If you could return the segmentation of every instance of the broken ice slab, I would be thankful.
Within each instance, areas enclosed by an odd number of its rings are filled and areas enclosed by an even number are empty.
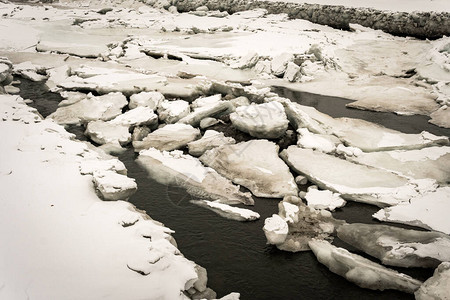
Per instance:
[[[345,118],[333,118],[326,114],[319,112],[315,108],[293,103],[285,98],[278,99],[285,107],[288,118],[292,125],[296,128],[306,127],[310,132],[321,134],[332,134],[339,138],[344,145],[355,147],[367,152],[395,150],[401,149],[406,150],[419,149],[432,146],[441,145],[448,145],[449,141],[448,137],[442,136],[436,136],[425,131],[419,134],[408,134],[386,128],[380,125],[359,119]]]
[[[380,168],[400,173],[400,174],[417,179],[431,178],[436,180],[439,183],[445,184],[450,181],[450,147],[445,146],[441,147],[429,147],[418,150],[399,150],[379,152],[361,153],[355,157],[348,157],[347,159],[358,163]]]
[[[379,220],[406,224],[447,233],[445,234],[450,234],[450,220],[449,216],[450,206],[450,187],[441,187],[436,190],[429,192],[414,198],[407,202],[383,209],[374,214],[373,217]]]
[[[337,157],[308,149],[303,149],[296,146],[290,146],[289,148],[282,151],[280,155],[283,160],[295,171],[306,176],[308,180],[316,184],[323,189],[327,189],[340,194],[344,199],[367,203],[382,207],[389,205],[394,205],[410,199],[418,194],[417,190],[430,188],[428,186],[424,186],[413,183],[406,178],[397,175],[388,171],[354,163],[348,161]]]
[[[413,294],[420,286],[422,282],[402,273],[396,271],[385,267],[361,256],[351,253],[345,249],[336,247],[324,240],[314,240],[309,242],[309,246],[316,256],[319,262],[327,266],[330,271],[343,277],[361,287],[376,290],[393,289]]]
[[[376,124],[362,120],[347,118],[337,118],[335,122],[337,126],[333,126],[333,134],[337,136],[344,144],[359,148],[365,152],[394,150],[401,149],[408,150],[419,149],[426,147],[438,145],[449,145],[449,138],[444,136],[437,136],[424,131],[419,134],[410,134],[402,133],[398,131],[386,128]]]
[[[169,151],[179,149],[187,145],[188,143],[193,141],[200,137],[200,130],[189,125],[177,123],[178,124],[169,124],[163,127],[158,129],[151,133],[141,141],[134,141],[133,146],[136,153],[144,149],[155,148],[161,150]]]
[[[97,191],[101,197],[105,200],[126,200],[135,193],[137,189],[137,185],[134,179],[121,174],[119,174],[113,171],[95,171],[93,174],[93,181]]]
[[[267,140],[252,140],[247,142],[243,142],[233,145],[225,145],[206,151],[200,158],[201,161],[235,183],[242,185],[249,189],[254,195],[260,197],[281,198],[287,195],[298,195],[298,189],[293,176],[288,167],[278,156],[279,147],[274,143]]]
[[[222,115],[225,115],[233,111],[234,107],[231,102],[225,101],[219,101],[210,105],[206,105],[199,107],[195,108],[194,111],[189,114],[178,121],[178,123],[189,124],[195,127],[198,127],[202,119],[209,117],[218,117]]]
[[[239,186],[234,185],[231,181],[222,176],[212,169],[204,166],[198,159],[189,155],[185,155],[180,151],[174,151],[168,152],[150,148],[151,149],[141,151],[137,161],[140,165],[146,169],[150,176],[152,178],[163,184],[174,184],[186,188],[187,192],[193,196],[205,198],[213,200],[218,200],[223,203],[230,204],[235,204],[242,203],[248,205],[253,205],[254,203],[250,193],[244,193],[239,191]]]
[[[158,123],[158,117],[153,111],[150,107],[137,107],[128,111],[118,116],[108,123],[127,126],[131,129],[136,126],[140,126],[145,125],[151,127],[156,128]]]
[[[189,154],[197,157],[202,155],[206,151],[222,145],[230,144],[234,144],[237,142],[231,137],[226,137],[222,132],[218,132],[214,130],[206,130],[202,138],[198,140],[188,143]]]
[[[158,114],[161,121],[165,123],[171,124],[175,123],[190,113],[190,107],[189,102],[182,100],[171,100],[173,101],[166,100],[162,100],[157,109]]]
[[[113,124],[109,122],[99,121],[93,121],[88,123],[85,133],[90,139],[96,143],[101,145],[108,144],[114,144],[123,146],[128,144],[131,140],[131,135],[129,131],[129,127],[125,125],[117,124]]]
[[[357,248],[362,250],[368,254],[381,260],[382,264],[403,267],[426,267],[434,268],[444,261],[450,261],[450,236],[437,232],[411,230],[385,225],[354,223],[340,226],[337,230],[338,237],[345,242]]]
[[[242,131],[247,133],[256,138],[265,138],[270,139],[279,138],[284,135],[289,123],[285,113],[284,107],[279,102],[273,101],[272,102],[260,104],[254,104],[247,106],[241,106],[237,108],[235,112],[230,115],[230,119],[233,124],[233,126]]]
[[[60,107],[53,113],[48,116],[48,118],[52,119],[57,123],[66,125],[73,124],[77,124],[77,125],[91,121],[101,120],[105,121],[110,120],[122,114],[122,108],[128,104],[126,97],[121,93],[110,93],[102,96],[94,96],[91,94],[85,95],[83,99],[70,105]]]
[[[415,293],[415,299],[420,300],[433,300],[450,299],[450,288],[449,290],[450,282],[450,263],[444,261],[434,272],[433,276],[426,280],[421,286]]]
[[[189,202],[211,210],[221,216],[228,219],[240,221],[251,221],[259,219],[260,215],[252,210],[235,207],[225,204],[219,202],[204,200],[192,200]]]
[[[343,207],[346,203],[346,201],[342,199],[338,193],[334,193],[328,190],[309,189],[305,195],[305,199],[307,202],[309,207],[312,207],[316,209],[327,209],[332,211],[338,208]]]

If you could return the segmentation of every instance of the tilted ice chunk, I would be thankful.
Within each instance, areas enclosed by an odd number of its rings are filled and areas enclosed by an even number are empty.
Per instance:
[[[402,203],[398,205],[383,209],[374,214],[373,217],[379,220],[407,224],[417,226],[450,234],[450,219],[448,213],[450,210],[450,187],[441,187],[436,190],[414,198],[407,203]]]
[[[383,264],[402,267],[430,267],[434,268],[444,261],[450,261],[450,236],[441,233],[415,230],[409,230],[392,226],[356,223],[341,225],[337,230],[338,237],[345,242],[381,260]]]
[[[65,99],[58,103],[58,107],[67,106],[74,104],[86,98],[86,94],[79,92],[71,92],[64,91],[60,92],[61,97]]]
[[[79,124],[97,120],[101,120],[105,121],[110,120],[121,114],[122,114],[122,108],[128,104],[126,97],[120,93],[111,93],[100,96],[93,96],[92,94],[88,94],[86,98],[71,105],[60,107],[48,117],[52,119],[59,124]]]
[[[158,125],[158,117],[153,111],[150,107],[137,107],[126,112],[108,122],[112,124],[123,125],[130,127],[140,126],[145,125],[152,127]]]
[[[303,148],[317,150],[325,153],[329,153],[334,152],[336,148],[335,143],[331,137],[331,136],[315,134],[311,133],[307,128],[301,128],[296,131],[299,133],[297,145]]]
[[[189,114],[178,121],[178,123],[189,124],[195,127],[199,126],[201,120],[207,117],[218,117],[230,113],[234,108],[230,102],[226,101],[218,101],[213,104],[209,105],[205,105],[195,108],[194,111]]]
[[[160,104],[157,110],[159,117],[161,121],[170,124],[175,123],[182,118],[186,116],[190,113],[190,106],[188,102],[183,100],[175,100],[171,101],[167,100],[163,100]]]
[[[295,129],[306,128],[312,133],[321,134],[326,134],[327,132],[320,122],[312,118],[307,112],[303,110],[304,107],[287,99],[281,99],[284,106],[287,117],[290,123]]]
[[[296,146],[290,146],[289,148],[282,151],[280,155],[290,167],[300,174],[304,174],[310,181],[316,184],[320,187],[341,194],[344,199],[373,204],[379,206],[393,205],[408,200],[417,195],[419,187],[405,178],[384,170],[371,167],[350,162],[346,160],[319,152],[308,149],[303,149]]]
[[[99,121],[93,121],[89,122],[86,128],[85,135],[86,135],[95,142],[101,145],[108,144],[119,144],[123,146],[131,142],[131,135],[129,131],[129,127],[125,125],[117,124],[113,124],[109,122]]]
[[[450,288],[449,290],[450,282],[450,262],[442,262],[434,272],[433,276],[426,280],[421,286],[415,293],[415,299],[420,300],[444,300],[450,299]]]
[[[272,217],[266,218],[264,224],[263,230],[265,234],[267,240],[269,244],[275,245],[284,243],[289,231],[288,225],[286,221],[277,214],[273,214]]]
[[[256,52],[252,51],[248,53],[240,58],[239,61],[230,66],[233,68],[240,69],[245,69],[254,67],[257,63],[259,59],[259,55]]]
[[[449,139],[444,136],[436,136],[425,131],[419,134],[407,134],[394,130],[369,122],[363,120],[347,118],[339,118],[334,120],[333,125],[332,133],[338,137],[347,145],[359,148],[365,152],[393,150],[400,149],[419,149],[435,145],[446,145],[449,143]]]
[[[342,199],[338,193],[334,193],[330,191],[326,190],[311,189],[306,193],[305,198],[309,206],[318,209],[328,209],[332,211],[337,208],[342,207],[346,204],[346,201]]]
[[[196,108],[207,106],[215,105],[221,101],[222,97],[222,95],[221,94],[217,94],[215,95],[206,97],[202,97],[198,98],[194,101],[192,103],[191,107],[195,109]]]
[[[349,281],[354,283],[360,287],[375,290],[379,290],[394,289],[409,293],[414,293],[420,286],[422,282],[402,273],[396,271],[382,266],[363,257],[352,253],[343,248],[339,248],[332,245],[326,241],[314,240],[309,242],[309,246],[316,256],[319,262],[328,267],[330,271],[344,277]]]
[[[201,139],[191,142],[187,144],[189,150],[189,154],[197,157],[202,155],[206,151],[219,146],[229,144],[234,144],[237,142],[233,138],[229,137],[225,137],[225,136],[222,132],[218,132],[213,130],[207,130]]]
[[[144,167],[152,178],[163,184],[174,184],[186,188],[187,192],[194,196],[206,198],[213,200],[218,200],[223,203],[232,204],[243,203],[247,205],[253,205],[254,202],[249,193],[243,193],[239,191],[239,186],[233,185],[231,181],[223,177],[212,169],[204,166],[198,159],[188,155],[183,155],[181,151],[163,152],[153,148],[141,151],[137,161],[140,165]]]
[[[226,145],[206,151],[200,158],[202,162],[214,169],[220,174],[231,180],[235,183],[247,187],[255,196],[262,197],[270,197],[281,198],[287,195],[297,195],[298,191],[293,176],[290,172],[288,167],[278,156],[278,151],[279,147],[274,143],[266,140],[252,140],[232,145]]]
[[[240,221],[251,221],[259,219],[260,215],[252,210],[234,207],[229,205],[213,201],[201,200],[191,200],[190,202],[197,205],[207,208],[213,211],[223,217],[229,219]]]
[[[289,62],[293,60],[293,55],[289,53],[283,53],[274,57],[271,63],[271,67],[272,73],[276,76],[282,76],[285,72]]]
[[[432,178],[441,183],[447,183],[450,178],[450,147],[428,147],[418,150],[400,150],[380,152],[362,153],[356,157],[348,158],[352,161],[362,164],[381,168],[401,173],[403,175],[417,179]]]
[[[151,129],[149,127],[145,126],[138,126],[133,129],[132,137],[132,141],[142,141],[151,131]]]
[[[62,66],[55,67],[47,70],[46,72],[49,77],[45,84],[49,89],[51,91],[57,91],[62,90],[57,87],[59,82],[62,82],[66,80],[70,76],[71,70],[70,66],[66,65],[62,65]]]
[[[159,92],[139,92],[141,93],[131,95],[130,98],[129,108],[131,109],[136,108],[142,106],[151,108],[152,110],[156,110],[160,103],[165,99],[164,95]]]
[[[202,119],[199,125],[199,126],[201,129],[205,129],[214,125],[218,124],[220,122],[219,120],[215,118],[208,117],[203,119]]]
[[[288,121],[283,107],[281,103],[274,101],[261,104],[254,104],[247,106],[241,106],[237,108],[235,112],[230,115],[230,119],[234,127],[257,138],[265,138],[272,139],[281,137],[285,133],[288,126]]]
[[[299,66],[292,62],[288,62],[285,73],[283,78],[291,82],[295,82],[296,81],[301,77],[300,68]]]
[[[137,189],[137,185],[134,179],[117,173],[113,171],[95,171],[93,174],[93,180],[96,190],[103,199],[108,200],[126,200],[135,193]]]
[[[179,149],[186,146],[190,142],[196,140],[200,135],[200,130],[186,124],[169,124],[163,127],[158,129],[151,133],[145,138],[141,141],[134,141],[133,146],[136,152],[138,152],[143,149],[155,148],[161,150],[171,151],[172,150]]]

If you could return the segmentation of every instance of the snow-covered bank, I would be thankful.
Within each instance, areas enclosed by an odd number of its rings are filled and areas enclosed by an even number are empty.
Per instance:
[[[332,3],[315,4],[286,1],[263,1],[233,0],[223,1],[217,0],[199,1],[177,0],[172,3],[178,10],[183,12],[192,11],[201,6],[206,6],[211,10],[227,11],[233,13],[253,9],[262,8],[273,14],[288,14],[290,18],[307,20],[316,23],[329,26],[340,29],[350,29],[349,24],[353,23],[376,29],[380,29],[391,34],[405,36],[413,36],[423,38],[437,38],[450,35],[450,12],[422,12],[416,11],[412,13],[391,11],[385,11],[360,7],[350,7]]]
[[[73,136],[52,121],[43,120],[17,96],[0,95],[1,116],[0,129],[2,136],[0,165],[1,187],[0,234],[3,238],[0,247],[0,299],[103,299],[185,299],[184,290],[206,286],[206,277],[199,277],[196,264],[183,257],[176,247],[176,243],[171,236],[172,231],[125,201],[103,202],[96,196],[90,169],[99,170],[103,168],[123,172],[117,162],[104,163],[100,153],[88,149],[86,144],[73,140]]]

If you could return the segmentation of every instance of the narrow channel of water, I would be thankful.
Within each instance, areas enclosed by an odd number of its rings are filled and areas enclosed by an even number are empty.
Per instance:
[[[137,193],[128,200],[140,209],[146,210],[149,215],[174,230],[179,249],[188,258],[208,269],[208,285],[217,292],[219,297],[234,291],[241,292],[241,299],[409,299],[414,299],[412,295],[394,291],[379,292],[360,288],[341,277],[334,274],[318,262],[312,252],[292,253],[281,251],[267,244],[262,230],[264,219],[278,212],[277,205],[280,199],[256,199],[253,209],[261,215],[261,219],[255,222],[243,223],[222,218],[210,211],[190,204],[190,198],[183,189],[162,185],[147,177],[147,173],[135,161],[136,155],[130,148],[118,158],[126,164],[129,176],[136,179],[139,188]],[[42,84],[30,82],[22,79],[21,96],[36,101],[31,105],[37,108],[44,117],[55,110],[60,97],[42,89]],[[350,222],[376,223],[371,216],[378,208],[368,205],[349,202],[346,207],[337,211],[334,215]],[[337,116],[333,112],[349,110],[344,107],[345,103],[340,101],[330,101],[318,95],[309,97],[320,107],[326,106],[330,115]],[[424,280],[433,273],[429,270],[400,270],[412,275],[416,278]],[[69,130],[82,139],[83,127],[73,127]],[[411,127],[417,126],[418,120],[410,117]],[[391,119],[394,124],[398,117]],[[368,115],[378,113],[363,112]],[[344,245],[337,240],[335,244]]]

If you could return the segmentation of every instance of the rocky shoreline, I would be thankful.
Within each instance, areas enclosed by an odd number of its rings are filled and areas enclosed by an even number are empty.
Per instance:
[[[175,6],[179,12],[186,12],[193,11],[202,6],[207,6],[209,10],[213,10],[226,11],[230,14],[243,11],[255,9],[265,9],[271,14],[287,14],[292,19],[302,19],[310,21],[317,24],[326,25],[337,29],[350,30],[350,24],[357,24],[374,29],[381,30],[388,33],[399,36],[410,36],[422,39],[436,39],[450,35],[450,13],[446,12],[415,12],[409,13],[405,12],[383,11],[375,9],[365,8],[358,8],[330,5],[325,5],[302,3],[292,3],[250,0],[229,0],[225,1],[219,0],[176,0],[168,1],[142,0],[145,4],[160,6],[167,8],[171,6]]]

